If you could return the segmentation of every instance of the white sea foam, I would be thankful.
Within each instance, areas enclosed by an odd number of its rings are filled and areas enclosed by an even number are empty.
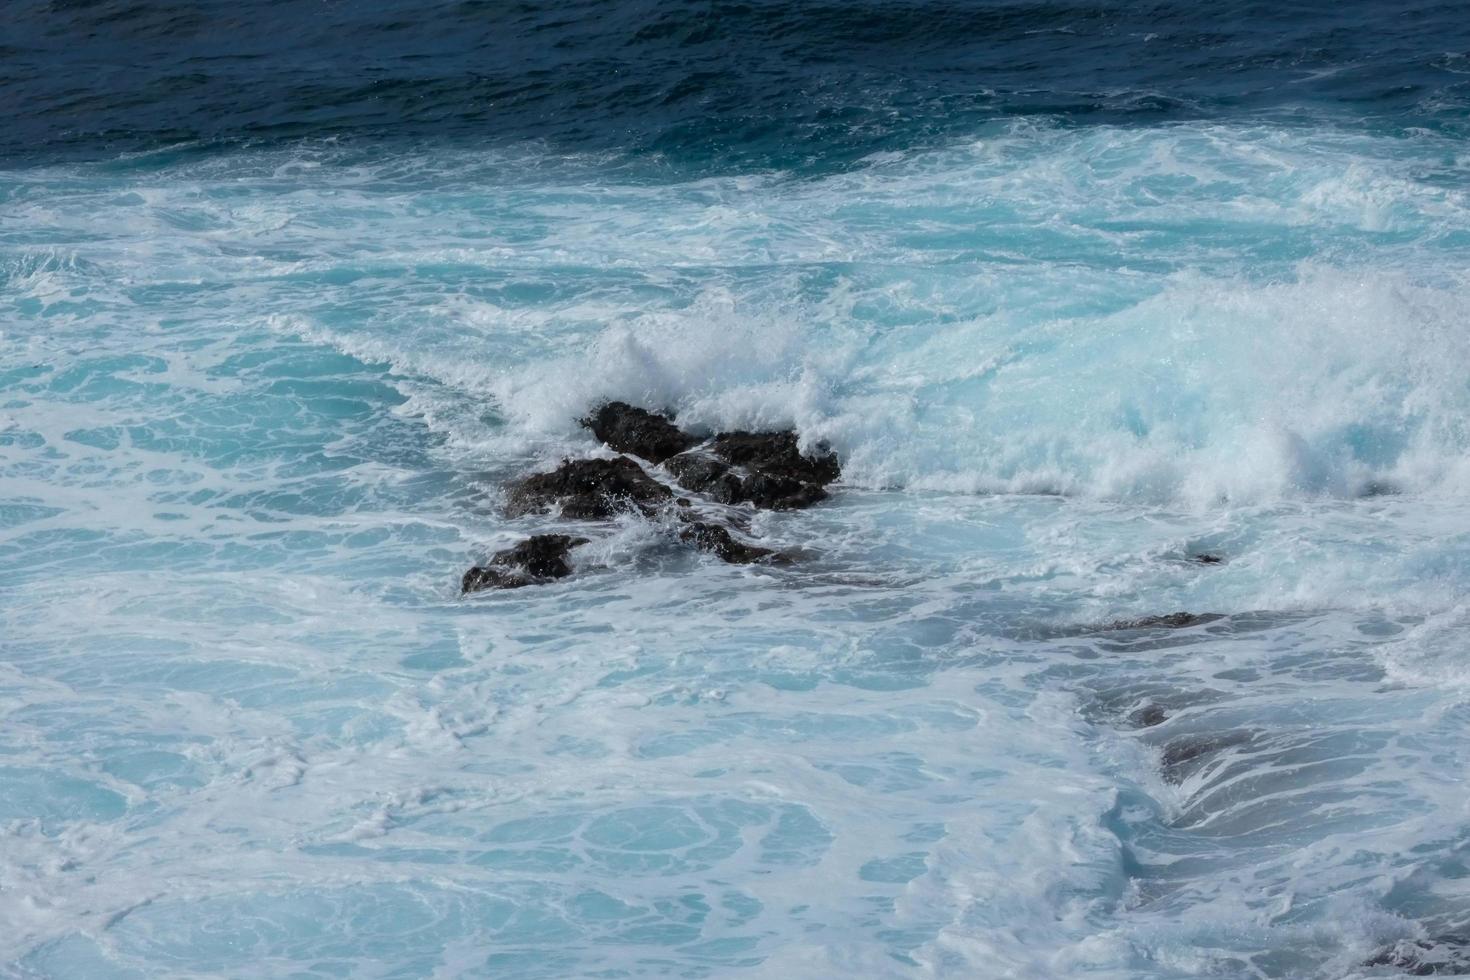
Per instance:
[[[440,150],[365,162],[329,145],[234,153],[115,173],[87,166],[6,173],[0,264],[8,302],[0,340],[0,968],[28,976],[573,975],[1348,977],[1385,942],[1464,932],[1462,769],[1469,572],[1465,195],[1425,176],[1447,152],[1438,138],[1208,125],[1072,130],[1020,123],[939,152],[882,155],[841,174],[667,180],[621,160],[558,157],[545,147],[483,155]],[[498,482],[592,443],[575,418],[605,397],[669,408],[694,429],[791,425],[842,454],[844,483],[821,508],[754,518],[752,535],[805,556],[792,567],[731,567],[681,548],[667,527],[634,519],[583,529],[571,580],[461,601],[462,569],[528,533],[575,525],[499,514]],[[1185,609],[1228,617],[1174,633],[1094,633],[1097,624]]]

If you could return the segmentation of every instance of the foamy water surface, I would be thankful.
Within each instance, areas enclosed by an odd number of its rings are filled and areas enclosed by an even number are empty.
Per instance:
[[[1265,122],[1079,127],[1011,120],[935,148],[880,154],[829,173],[688,174],[641,157],[566,153],[548,145],[367,151],[330,140],[18,167],[0,173],[0,899],[0,968],[24,977],[886,976],[1336,978],[1390,974],[1363,961],[1397,939],[1463,935],[1470,923],[1466,854],[1470,623],[1470,205],[1463,143],[1442,134]],[[608,397],[672,410],[696,430],[790,425],[841,454],[844,481],[812,511],[754,516],[755,534],[805,557],[789,567],[733,567],[687,551],[660,525],[628,519],[574,552],[577,575],[552,586],[460,599],[458,574],[494,550],[556,523],[498,513],[503,480],[595,447],[574,419]],[[1097,623],[1184,610],[1226,617],[1181,631],[1092,632]]]

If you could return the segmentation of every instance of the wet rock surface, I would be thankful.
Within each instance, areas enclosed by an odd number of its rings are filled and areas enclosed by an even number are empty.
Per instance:
[[[1127,718],[1128,723],[1135,728],[1142,728],[1153,727],[1163,723],[1169,718],[1168,712],[1159,705],[1150,703],[1142,706],[1130,713]]]
[[[751,504],[758,509],[779,510],[801,509],[826,499],[827,493],[821,486],[790,477],[759,472],[740,473],[736,468],[703,451],[697,451],[672,458],[664,465],[682,487],[707,496],[717,502],[730,505]]]
[[[769,558],[776,554],[773,550],[749,544],[736,539],[727,529],[717,524],[690,519],[682,525],[678,532],[680,539],[733,564],[747,564]]]
[[[841,475],[837,456],[823,447],[811,456],[802,452],[795,431],[719,433],[707,440],[679,429],[671,418],[616,400],[602,404],[579,422],[610,448],[663,466],[682,489],[700,495],[710,504],[773,510],[805,509],[827,497],[826,487]],[[504,512],[511,517],[556,512],[562,519],[600,521],[628,514],[669,521],[678,540],[733,564],[777,561],[785,555],[742,539],[731,530],[750,531],[736,512],[713,517],[655,477],[627,454],[611,459],[564,460],[556,469],[526,477],[508,486]],[[552,581],[572,572],[565,552],[586,540],[563,535],[537,535],[464,574],[463,593]]]
[[[650,516],[674,497],[671,490],[651,477],[632,459],[621,456],[614,459],[567,460],[551,472],[532,475],[511,486],[507,499],[505,511],[511,517],[560,509],[562,516],[574,519],[608,519],[620,513],[634,511]]]
[[[573,572],[569,557],[570,550],[579,545],[587,543],[590,539],[556,534],[534,536],[512,547],[495,553],[485,566],[475,566],[464,574],[461,585],[462,594],[492,589],[516,588],[566,577]]]
[[[717,435],[705,445],[667,460],[664,466],[682,486],[725,504],[750,504],[759,509],[786,510],[808,507],[826,498],[826,486],[838,478],[841,469],[835,455],[825,449],[812,456],[801,453],[795,432],[788,431],[757,433],[740,431]]]
[[[840,467],[835,454],[825,450],[814,456],[803,455],[800,451],[796,434],[791,431],[756,433],[742,431],[717,435],[710,444],[711,451],[722,460],[769,476],[789,479],[824,487],[840,477]]]
[[[1098,627],[1099,631],[1123,631],[1153,629],[1181,629],[1210,623],[1226,618],[1221,614],[1208,613],[1196,614],[1185,612],[1178,612],[1171,614],[1146,617],[1129,620],[1117,620]]]
[[[1366,968],[1389,967],[1409,976],[1470,976],[1470,936],[1445,936],[1426,940],[1403,940],[1377,953],[1362,963]]]
[[[678,429],[669,418],[620,401],[606,403],[580,422],[603,443],[618,452],[633,454],[654,463],[660,463],[697,445],[701,440]]]
[[[685,489],[702,494],[719,503],[730,504],[738,503],[743,493],[740,479],[729,465],[704,452],[688,452],[665,461],[665,468],[678,482]]]
[[[1227,750],[1249,745],[1256,735],[1249,731],[1225,731],[1186,735],[1169,741],[1163,745],[1160,758],[1160,770],[1166,781],[1179,784],[1200,767]]]

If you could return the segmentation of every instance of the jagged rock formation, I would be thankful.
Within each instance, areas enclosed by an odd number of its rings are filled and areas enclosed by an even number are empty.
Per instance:
[[[669,417],[621,402],[608,402],[579,421],[609,448],[663,466],[682,489],[699,494],[712,504],[782,510],[806,508],[828,497],[826,487],[841,475],[836,455],[822,447],[814,456],[802,453],[795,431],[719,433],[707,439],[680,430]],[[598,521],[629,513],[670,522],[678,539],[736,565],[782,558],[777,552],[742,540],[731,527],[748,530],[739,520],[696,513],[691,500],[676,493],[628,455],[563,461],[556,469],[523,478],[507,487],[505,511],[509,517],[552,512],[564,519]],[[571,572],[566,552],[587,539],[558,535],[537,535],[464,574],[463,593],[495,588],[511,588],[563,578]]]

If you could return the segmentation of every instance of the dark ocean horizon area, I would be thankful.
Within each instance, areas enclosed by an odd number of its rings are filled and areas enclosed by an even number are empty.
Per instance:
[[[1470,18],[1463,3],[1423,0],[1394,5],[1356,0],[1341,3],[993,2],[986,0],[886,0],[791,3],[517,2],[393,0],[377,3],[202,0],[13,0],[0,39],[0,88],[7,105],[0,160],[95,159],[181,145],[193,150],[303,139],[511,144],[536,139],[561,152],[623,152],[696,168],[832,168],[874,153],[942,143],[992,121],[1037,115],[1075,124],[1141,124],[1256,115],[1325,120],[1397,130],[1412,126],[1464,134],[1470,103]]]

